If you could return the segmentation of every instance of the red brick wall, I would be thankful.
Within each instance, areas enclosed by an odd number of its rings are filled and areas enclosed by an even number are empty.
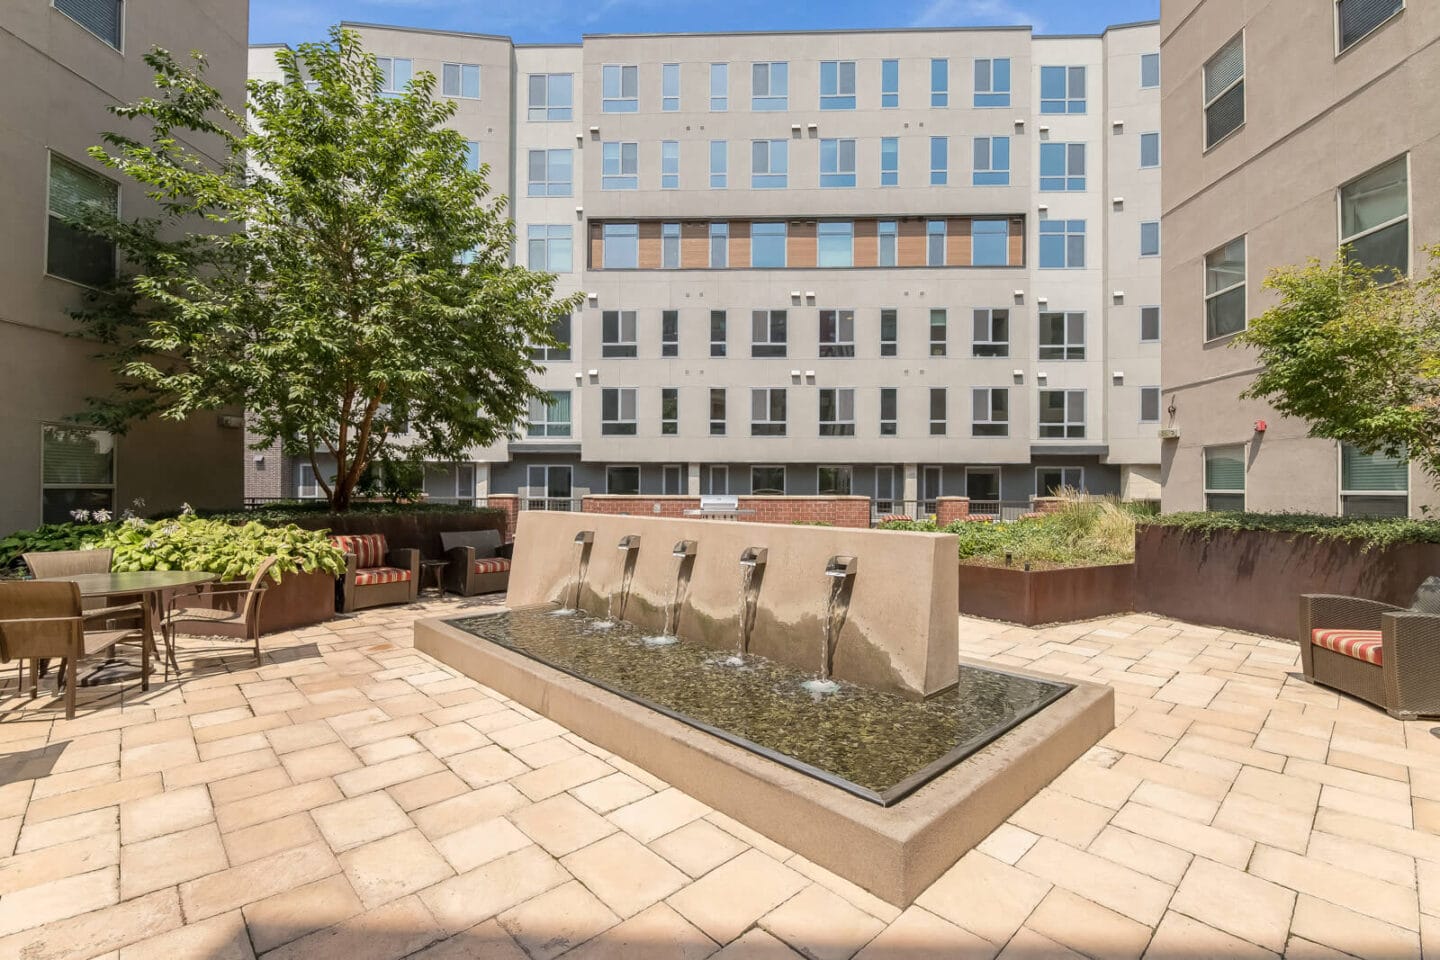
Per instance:
[[[519,496],[512,494],[500,494],[487,497],[487,506],[504,511],[506,515],[506,525],[505,538],[506,542],[513,542],[515,533],[519,504]]]
[[[936,525],[942,528],[955,521],[967,518],[970,512],[970,500],[966,497],[941,497],[936,500]]]
[[[739,509],[754,512],[742,514],[742,520],[771,523],[822,522],[841,527],[868,528],[870,524],[870,500],[866,497],[740,496]],[[589,513],[680,518],[685,516],[685,511],[699,509],[699,497],[677,496],[652,496],[591,495],[584,498],[582,510]]]

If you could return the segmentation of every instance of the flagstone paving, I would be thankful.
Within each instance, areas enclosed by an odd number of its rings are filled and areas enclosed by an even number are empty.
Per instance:
[[[415,617],[457,614],[478,603],[452,599],[372,611],[266,639],[266,664],[197,639],[183,641],[180,681],[82,689],[77,719],[65,722],[55,700],[17,697],[11,672],[0,693],[0,958],[160,958],[354,960],[773,958],[908,960],[915,958],[1397,956],[1440,955],[1440,726],[1398,722],[1367,706],[1302,682],[1293,644],[1138,615],[1035,629],[961,619],[962,655],[1111,685],[1116,690],[1119,727],[901,912],[518,704],[414,651],[410,627]]]

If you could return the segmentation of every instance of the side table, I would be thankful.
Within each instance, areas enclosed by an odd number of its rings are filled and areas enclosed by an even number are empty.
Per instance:
[[[428,590],[433,589],[435,597],[444,597],[443,574],[449,564],[449,560],[439,560],[421,559],[420,564],[420,572],[418,588],[419,594],[426,594]],[[433,570],[433,588],[426,588],[427,579],[431,579]]]

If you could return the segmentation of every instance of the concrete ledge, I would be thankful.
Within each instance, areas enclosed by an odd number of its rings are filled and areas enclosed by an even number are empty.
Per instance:
[[[950,866],[1114,727],[1114,695],[1109,687],[1080,683],[1061,699],[894,806],[882,808],[466,632],[439,618],[415,623],[415,648],[551,719],[601,747],[627,759],[718,810],[899,907],[907,906]]]

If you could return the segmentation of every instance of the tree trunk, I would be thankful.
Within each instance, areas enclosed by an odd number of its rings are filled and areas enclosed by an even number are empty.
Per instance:
[[[352,504],[353,485],[348,481],[348,477],[342,472],[337,471],[337,475],[330,499],[330,507],[333,512],[339,513],[348,511]]]

